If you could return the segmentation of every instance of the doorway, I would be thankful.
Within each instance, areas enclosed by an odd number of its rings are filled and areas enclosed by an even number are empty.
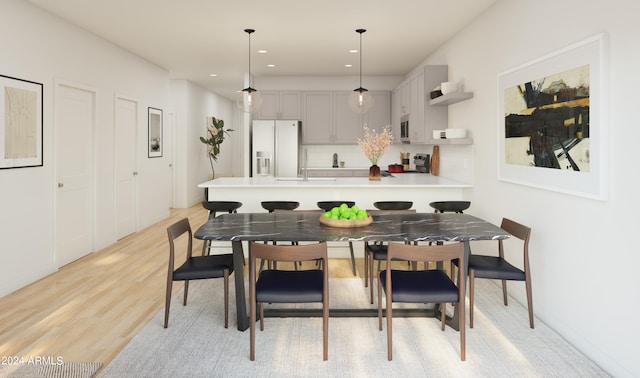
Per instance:
[[[136,159],[137,155],[137,129],[139,113],[137,101],[116,95],[115,102],[114,148],[116,187],[115,192],[115,221],[116,239],[120,239],[137,231],[137,176],[138,176]]]
[[[55,90],[55,175],[57,182],[57,188],[55,194],[55,250],[54,257],[56,266],[61,267],[93,251],[95,202],[94,197],[94,132],[96,121],[96,90],[64,82],[57,82]]]

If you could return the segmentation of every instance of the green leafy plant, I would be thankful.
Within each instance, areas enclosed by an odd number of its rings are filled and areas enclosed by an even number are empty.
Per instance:
[[[210,158],[217,162],[217,157],[220,152],[220,147],[224,140],[225,140],[225,136],[230,136],[229,132],[234,131],[233,129],[224,130],[224,122],[222,119],[218,119],[214,117],[208,117],[207,134],[207,138],[200,137],[201,142],[207,145],[207,152]]]

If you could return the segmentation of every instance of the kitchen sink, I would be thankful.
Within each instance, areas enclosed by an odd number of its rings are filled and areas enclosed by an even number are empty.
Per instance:
[[[333,177],[311,177],[306,180],[308,181],[334,181],[337,179]],[[304,178],[300,177],[280,177],[276,178],[276,181],[304,181]]]

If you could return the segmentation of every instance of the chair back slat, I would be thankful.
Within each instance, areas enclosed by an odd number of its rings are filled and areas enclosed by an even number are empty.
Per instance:
[[[389,243],[387,258],[387,264],[389,264],[391,260],[400,260],[426,262],[443,261],[454,259],[461,259],[464,254],[464,248],[463,243],[456,243],[441,245],[417,245],[419,246],[396,243]]]
[[[531,228],[514,221],[504,217],[501,224],[501,228],[508,232],[512,235],[523,241],[528,242],[531,232]]]
[[[189,223],[188,218],[184,218],[179,221],[173,224],[167,228],[167,232],[169,241],[170,249],[170,270],[173,263],[173,259],[175,255],[175,240],[181,236],[185,233],[188,233],[187,259],[192,256],[192,231]]]
[[[251,244],[251,253],[253,257],[258,258],[275,261],[294,262],[314,260],[327,258],[326,242],[320,242],[320,243],[301,245],[277,245],[254,243]]]

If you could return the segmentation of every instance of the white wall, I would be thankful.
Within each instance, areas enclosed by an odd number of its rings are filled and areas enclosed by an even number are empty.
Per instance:
[[[172,102],[176,107],[177,118],[176,135],[178,139],[176,155],[179,162],[176,167],[178,177],[174,207],[188,207],[203,200],[204,196],[204,189],[199,189],[197,185],[210,179],[212,172],[211,166],[207,153],[206,145],[199,140],[200,136],[206,137],[207,117],[214,116],[225,121],[225,129],[234,129],[221,146],[221,153],[213,164],[216,177],[223,176],[242,176],[242,166],[238,151],[242,142],[243,132],[237,125],[238,112],[233,103],[190,82],[183,80],[171,80],[171,87]]]
[[[588,2],[576,0],[554,1],[499,0],[496,4],[427,59],[426,64],[449,64],[450,79],[463,82],[466,90],[474,92],[474,99],[449,107],[450,127],[469,126],[473,135],[475,151],[474,188],[471,192],[474,214],[497,223],[504,217],[509,217],[532,227],[531,254],[534,311],[539,320],[548,324],[614,376],[640,376],[640,366],[635,361],[640,328],[636,313],[640,307],[640,277],[637,272],[640,256],[634,235],[637,231],[640,202],[636,201],[638,175],[634,158],[640,138],[640,130],[637,126],[637,86],[640,81],[640,46],[638,42],[640,27],[636,19],[640,6],[634,0],[614,0],[607,2]],[[608,124],[610,134],[609,197],[608,201],[599,201],[497,181],[497,78],[498,74],[602,32],[609,35],[609,111]],[[523,285],[513,284],[511,292],[526,304]],[[523,318],[523,332],[528,332],[526,320]]]
[[[1,49],[0,74],[38,82],[44,84],[43,167],[0,170],[0,237],[2,244],[0,251],[0,296],[10,293],[56,270],[54,244],[55,180],[54,142],[55,82],[62,81],[96,89],[97,117],[95,147],[96,204],[94,250],[99,250],[115,242],[114,125],[114,101],[116,94],[139,102],[139,112],[137,138],[138,204],[138,230],[168,217],[171,204],[171,163],[183,190],[189,189],[189,198],[185,193],[183,204],[195,203],[196,184],[205,180],[210,171],[203,144],[197,138],[204,129],[206,115],[214,115],[235,122],[230,102],[186,83],[181,88],[185,98],[170,97],[171,84],[169,72],[99,38],[48,14],[24,1],[10,0],[0,2],[0,43]],[[147,158],[147,107],[164,109],[164,149],[162,158]],[[232,139],[218,162],[219,173],[233,172],[233,167],[227,154],[234,149]],[[175,134],[181,139],[174,141],[171,120],[174,115],[178,129]],[[179,114],[173,109],[172,99],[182,108]],[[173,146],[179,147],[174,161]]]

